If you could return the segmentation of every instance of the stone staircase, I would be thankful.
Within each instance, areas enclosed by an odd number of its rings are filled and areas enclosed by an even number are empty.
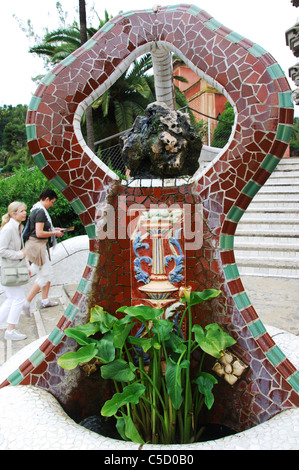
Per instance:
[[[238,224],[235,236],[234,249],[237,266],[241,275],[299,278],[299,158],[283,158],[266,183],[256,195]]]

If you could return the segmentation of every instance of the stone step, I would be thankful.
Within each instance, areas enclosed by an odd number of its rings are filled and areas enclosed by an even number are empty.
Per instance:
[[[269,268],[292,269],[299,271],[299,258],[287,259],[288,258],[272,257],[268,256],[266,257],[256,256],[258,257],[248,256],[244,256],[240,255],[235,251],[235,256],[236,262],[238,266],[258,267]]]
[[[243,222],[242,223],[242,218],[237,226],[236,235],[243,235],[247,232],[251,236],[266,236],[291,237],[295,237],[299,238],[299,221],[294,220],[278,221],[280,222],[274,221],[272,223],[268,220],[260,220],[260,221],[255,218],[251,220],[249,219]]]
[[[234,244],[234,252],[246,252],[246,256],[251,256],[252,254],[257,257],[260,252],[261,256],[267,253],[270,255],[277,256],[293,257],[294,256],[299,257],[299,240],[294,239],[292,243],[283,243],[284,239],[280,239],[280,244],[276,239],[276,243],[267,243],[268,239],[265,239],[261,242],[257,243],[254,238],[244,237],[242,238],[246,240],[240,241],[241,237],[236,237]]]
[[[247,266],[247,263],[243,266],[238,264],[238,269],[240,276],[258,276],[266,278],[269,277],[278,278],[282,278],[297,279],[299,276],[299,269],[294,269],[274,267],[266,267],[261,264],[258,266]]]
[[[254,197],[254,198],[251,203],[252,204],[264,202],[269,202],[269,203],[273,202],[275,203],[279,202],[283,203],[284,202],[288,204],[289,203],[298,203],[299,201],[299,188],[295,191],[291,191],[283,193],[281,190],[279,193],[273,189],[273,191],[262,191],[263,187]]]
[[[268,212],[274,210],[279,212],[286,211],[294,210],[295,211],[299,211],[299,200],[293,199],[287,199],[283,197],[277,198],[272,197],[270,201],[268,196],[268,198],[261,198],[258,200],[254,199],[250,204],[246,210],[246,213],[250,211],[263,211]]]
[[[236,231],[234,239],[234,248],[235,258],[241,275],[254,276],[261,276],[299,278],[299,158],[281,159],[281,161],[265,184],[255,196],[239,222]]]
[[[282,158],[280,161],[278,166],[281,167],[288,165],[294,165],[299,164],[299,157],[290,157],[288,158]]]
[[[292,237],[287,234],[289,236],[274,236],[270,234],[267,237],[262,234],[258,234],[254,232],[251,234],[245,231],[244,234],[239,235],[234,237],[234,247],[240,246],[243,244],[249,244],[251,243],[257,246],[263,246],[267,244],[270,246],[275,246],[279,245],[285,247],[291,246],[293,250],[295,246],[298,249],[298,241],[299,241],[298,237]]]
[[[250,221],[257,220],[255,221],[267,220],[269,219],[273,221],[273,223],[279,222],[280,223],[289,223],[295,221],[297,222],[299,219],[299,207],[297,212],[293,208],[289,207],[275,208],[257,208],[249,207],[243,215],[241,219],[240,218],[240,223],[246,221]]]
[[[271,195],[276,195],[276,197],[278,193],[281,194],[281,193],[288,194],[293,196],[296,195],[296,197],[299,193],[299,186],[298,184],[294,185],[273,185],[271,180],[269,179],[267,184],[266,184],[259,189],[259,191],[255,197],[256,198],[260,195],[266,195],[264,194]]]
[[[279,172],[284,172],[286,173],[291,172],[295,172],[299,171],[299,165],[298,163],[296,164],[289,164],[281,165],[279,164],[276,168],[272,174],[273,175],[277,174]]]
[[[291,176],[290,177],[282,176],[277,176],[277,177],[272,175],[267,181],[264,186],[264,187],[273,186],[283,186],[287,187],[291,185],[292,186],[297,186],[298,189],[299,179],[299,178],[295,178]]]
[[[299,175],[299,168],[294,168],[290,167],[288,170],[288,168],[284,168],[278,167],[272,174],[270,178],[272,179],[278,177],[291,178],[298,179]]]

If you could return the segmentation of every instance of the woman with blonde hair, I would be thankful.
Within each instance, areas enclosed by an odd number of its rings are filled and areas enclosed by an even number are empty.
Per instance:
[[[8,207],[8,212],[2,218],[2,223],[0,233],[0,257],[3,258],[15,260],[19,260],[26,257],[26,252],[22,245],[21,233],[23,228],[22,222],[26,220],[26,206],[23,202],[13,201]],[[6,340],[24,340],[27,336],[21,333],[16,330],[23,307],[24,307],[25,297],[22,286],[3,286],[3,288],[7,298],[0,308],[0,323],[7,322],[7,328],[4,336]]]

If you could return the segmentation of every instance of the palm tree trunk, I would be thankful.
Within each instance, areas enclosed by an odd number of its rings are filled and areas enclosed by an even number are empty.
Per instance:
[[[81,45],[87,41],[87,32],[86,11],[86,7],[85,0],[79,0],[79,9],[80,27],[80,31]],[[87,144],[92,151],[94,151],[94,139],[93,124],[92,107],[89,107],[85,110],[86,120]]]

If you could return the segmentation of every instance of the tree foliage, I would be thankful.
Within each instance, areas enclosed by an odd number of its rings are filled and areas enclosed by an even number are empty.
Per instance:
[[[13,167],[20,164],[31,165],[33,164],[33,160],[28,149],[25,126],[25,122],[27,110],[27,106],[19,104],[15,108],[11,105],[5,105],[0,108],[0,168],[3,173],[8,173],[12,171]]]
[[[299,118],[297,117],[295,118],[294,119],[294,123],[290,141],[290,151],[292,156],[298,156],[299,154]]]
[[[211,145],[214,147],[223,148],[228,141],[232,130],[232,126],[234,121],[234,112],[231,105],[228,101],[225,105],[225,109],[222,113],[219,118],[219,122],[214,132],[212,143]]]

